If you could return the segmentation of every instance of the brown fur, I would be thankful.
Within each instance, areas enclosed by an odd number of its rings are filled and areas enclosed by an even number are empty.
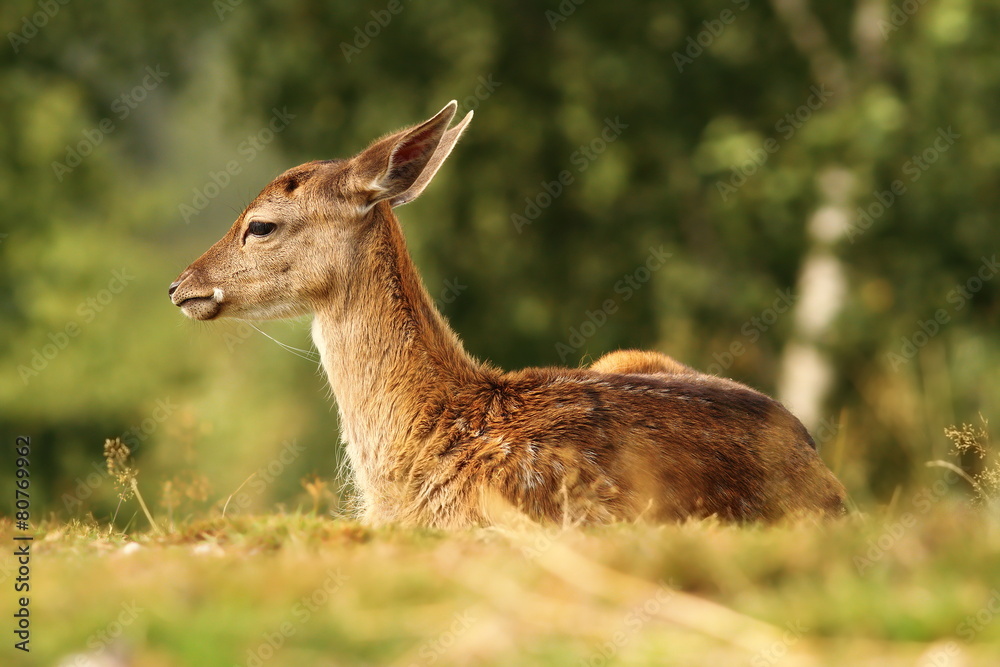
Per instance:
[[[593,371],[604,373],[629,374],[697,374],[695,370],[662,353],[652,351],[630,350],[621,350],[604,355],[588,367]]]
[[[498,499],[538,520],[594,523],[636,519],[669,520],[715,515],[730,521],[773,520],[798,512],[842,513],[845,490],[819,458],[805,428],[776,401],[733,381],[702,374],[656,352],[620,351],[601,358],[590,369],[534,368],[506,373],[471,358],[431,301],[408,254],[393,208],[418,196],[450,152],[472,114],[448,131],[455,103],[424,124],[382,138],[350,161],[311,162],[277,177],[240,216],[228,234],[188,268],[171,287],[171,298],[190,318],[203,319],[231,316],[258,320],[314,312],[313,335],[339,408],[341,428],[364,518],[373,523],[396,522],[453,528],[491,522],[490,503]],[[250,235],[248,225],[256,220],[278,225],[266,238]]]

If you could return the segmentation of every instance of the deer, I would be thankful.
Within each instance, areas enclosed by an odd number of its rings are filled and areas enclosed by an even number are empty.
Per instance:
[[[619,350],[581,368],[541,367],[507,372],[471,356],[431,299],[409,253],[395,209],[418,198],[447,159],[473,117],[472,111],[451,127],[458,106],[454,100],[427,121],[378,138],[353,158],[310,161],[279,174],[242,212],[225,235],[182,272],[169,287],[170,301],[192,320],[271,320],[312,314],[311,335],[338,409],[341,437],[356,495],[358,519],[369,525],[394,524],[450,529],[494,525],[498,502],[537,523],[672,522],[708,518],[737,523],[771,523],[794,516],[836,517],[844,513],[845,489],[822,460],[806,428],[777,401],[736,381],[699,372],[658,352]]]

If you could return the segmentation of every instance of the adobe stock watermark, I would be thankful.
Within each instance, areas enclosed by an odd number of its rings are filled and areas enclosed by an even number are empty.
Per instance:
[[[63,162],[53,161],[51,165],[56,179],[60,182],[77,167],[118,127],[117,123],[124,121],[146,99],[150,92],[156,89],[171,74],[162,70],[160,65],[146,67],[145,74],[139,83],[115,99],[110,105],[110,110],[115,117],[104,117],[95,127],[84,130],[81,139],[74,144],[70,144],[65,147],[65,157]]]
[[[533,561],[537,559],[552,548],[552,547],[566,531],[566,527],[553,524],[542,524],[537,527],[533,526],[530,535],[530,539],[526,539],[519,547],[520,553],[526,560]]]
[[[435,306],[441,309],[443,304],[453,304],[461,294],[468,289],[468,286],[461,283],[457,277],[450,279],[445,279],[443,283],[444,287],[440,291],[437,297],[433,299]]]
[[[678,73],[683,73],[685,67],[694,63],[694,61],[704,53],[705,49],[710,48],[717,38],[722,35],[727,26],[735,22],[738,15],[733,9],[727,8],[721,11],[718,18],[701,22],[704,27],[695,37],[688,36],[684,52],[678,51],[673,52],[673,60],[678,69]],[[751,0],[731,0],[737,7],[737,11],[742,12],[749,6]]]
[[[579,6],[583,5],[586,0],[561,0],[555,10],[546,10],[544,15],[551,30],[555,31],[558,26],[567,20],[572,15],[573,15]]]
[[[127,628],[133,624],[145,610],[134,601],[121,603],[119,613],[102,629],[89,636],[86,642],[89,652],[76,654],[71,656],[59,663],[59,667],[89,667],[104,662],[101,658],[113,644],[119,640]]]
[[[297,600],[278,625],[271,630],[261,633],[259,641],[246,651],[246,658],[243,663],[247,667],[261,667],[275,656],[290,638],[298,632],[299,628],[309,622],[315,613],[329,604],[331,597],[340,591],[350,578],[340,570],[330,568],[324,574],[324,579],[313,591]]]
[[[558,198],[564,193],[566,187],[574,183],[577,176],[568,169],[563,169],[553,181],[542,181],[540,191],[534,195],[525,198],[525,206],[521,214],[515,213],[511,215],[511,221],[516,231],[520,234],[525,227],[530,225]],[[608,145],[616,141],[629,126],[621,121],[618,115],[614,119],[606,118],[604,126],[599,135],[586,144],[581,145],[569,157],[570,164],[574,167],[577,174],[583,174],[595,160],[607,150]]]
[[[841,425],[831,417],[826,417],[821,420],[813,429],[811,433],[817,450],[835,438],[840,430]]]
[[[154,407],[146,418],[137,424],[133,425],[119,436],[134,454],[149,438],[164,423],[172,416],[177,409],[176,405],[172,403],[171,398],[157,399]],[[94,461],[90,464],[93,471],[84,476],[79,476],[75,479],[73,493],[64,493],[61,498],[66,510],[73,512],[82,506],[84,501],[90,498],[97,489],[101,487],[110,476],[107,466],[102,458],[101,462]]]
[[[189,224],[197,216],[232,182],[232,178],[241,173],[244,167],[254,161],[258,156],[297,116],[287,111],[287,106],[280,110],[273,108],[271,117],[265,126],[238,144],[235,157],[225,162],[221,169],[208,171],[207,178],[203,185],[192,189],[193,196],[189,203],[179,203],[179,214],[183,217],[185,224]]]
[[[461,102],[459,109],[458,115],[463,115],[470,111],[475,111],[480,107],[481,103],[489,99],[502,84],[502,82],[494,80],[494,75],[491,73],[485,77],[481,76],[477,77],[477,85],[472,94],[464,98]]]
[[[227,15],[235,11],[240,6],[243,4],[243,0],[213,0],[212,6],[220,22],[224,20]]]
[[[32,39],[60,12],[62,7],[69,4],[70,0],[38,0],[37,5],[39,9],[29,16],[23,16],[21,20],[21,30],[17,32],[8,32],[8,39],[15,55],[19,53],[20,49]]]
[[[955,635],[964,642],[971,642],[1000,616],[1000,589],[992,588],[988,600],[975,613],[967,615],[958,624],[955,628]],[[919,664],[919,667],[947,667],[954,664],[961,665],[967,664],[961,658],[961,648],[956,641],[951,641],[925,655]]]
[[[604,300],[599,308],[593,311],[586,310],[586,317],[579,325],[570,327],[567,341],[556,343],[555,349],[563,363],[571,355],[579,351],[598,330],[606,324],[610,316],[618,312],[621,302],[627,302],[651,279],[652,275],[666,264],[666,260],[672,257],[672,253],[664,251],[662,245],[657,248],[650,247],[648,255],[644,262],[631,272],[624,275],[613,285],[613,291],[617,296]]]
[[[394,17],[402,12],[404,8],[402,0],[389,0],[384,9],[373,10],[369,12],[372,17],[371,21],[366,22],[363,26],[355,26],[353,33],[354,37],[352,43],[341,42],[339,46],[348,64],[378,37],[381,33],[392,21]]]
[[[112,272],[112,277],[104,288],[79,303],[76,309],[79,320],[70,320],[58,330],[50,332],[47,336],[49,342],[32,349],[32,356],[29,362],[18,366],[19,377],[25,386],[41,374],[58,355],[69,346],[71,340],[79,336],[86,325],[94,321],[127,286],[135,278],[126,267]]]
[[[873,200],[867,206],[857,207],[858,218],[848,227],[846,234],[849,241],[854,244],[858,238],[871,228],[899,198],[907,192],[907,183],[902,179],[895,179],[887,190],[873,191]],[[961,136],[950,127],[946,129],[938,127],[936,139],[918,155],[913,155],[902,165],[902,172],[910,184],[915,183],[939,159],[942,154],[948,151]]]
[[[642,628],[654,618],[658,616],[676,594],[674,587],[660,581],[659,586],[649,598],[631,608],[624,617],[618,629],[590,655],[578,662],[579,667],[604,667],[613,663],[620,651],[626,646],[641,632]]]
[[[409,667],[417,667],[434,664],[444,656],[452,649],[460,637],[468,632],[478,620],[472,613],[472,607],[453,615],[452,621],[447,628],[421,645],[417,653],[420,661],[410,663]]]
[[[715,361],[705,370],[709,374],[722,376],[741,357],[748,351],[744,340],[750,344],[754,344],[779,320],[781,315],[788,313],[800,297],[792,294],[791,289],[775,289],[776,296],[770,306],[761,311],[759,315],[753,316],[743,323],[740,330],[741,338],[732,341],[727,349],[723,353],[713,352],[712,356]]]
[[[853,562],[860,575],[884,558],[887,553],[893,550],[909,529],[916,525],[919,517],[925,515],[939,502],[945,497],[960,478],[958,474],[946,468],[941,478],[916,492],[910,500],[911,509],[900,515],[898,519],[883,524],[883,530],[877,538],[869,538],[866,544],[868,548],[863,555],[854,556]]]
[[[898,30],[909,21],[926,2],[928,0],[903,0],[903,1],[892,5],[888,19],[880,19],[878,23],[878,27],[884,40],[888,40],[890,35]]]
[[[821,109],[833,95],[832,91],[827,90],[825,84],[810,86],[810,93],[805,102],[792,111],[786,114],[774,124],[774,129],[779,138],[772,136],[768,137],[759,148],[747,149],[747,159],[740,164],[731,168],[729,179],[716,181],[716,186],[724,203],[768,162],[770,156],[778,152],[782,146],[782,142],[790,140],[812,117],[814,113]]]
[[[951,309],[939,308],[927,320],[918,320],[916,329],[909,335],[901,337],[899,347],[894,351],[887,352],[884,357],[894,371],[915,358],[921,349],[925,346],[951,322],[952,314],[962,311],[980,290],[1000,272],[1000,263],[997,259],[997,254],[990,257],[982,257],[980,265],[976,273],[961,284],[957,284],[946,294],[946,300]]]
[[[298,459],[306,448],[293,438],[282,443],[282,450],[267,463],[256,470],[251,476],[245,490],[241,488],[227,500],[224,511],[224,515],[236,516],[251,507],[254,499],[258,497]]]
[[[800,621],[787,622],[780,639],[776,639],[773,643],[753,656],[750,661],[751,667],[768,667],[781,663],[787,655],[790,648],[799,642],[810,629]]]

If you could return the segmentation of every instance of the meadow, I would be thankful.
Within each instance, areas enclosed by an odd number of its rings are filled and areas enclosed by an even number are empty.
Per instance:
[[[590,528],[536,525],[511,512],[496,526],[451,532],[395,527],[371,528],[329,510],[333,496],[317,478],[302,480],[312,504],[264,514],[240,513],[230,495],[197,514],[145,516],[136,472],[119,443],[106,449],[122,512],[132,514],[124,528],[92,519],[46,520],[35,528],[31,560],[31,653],[14,652],[12,663],[30,665],[579,665],[589,667],[605,665],[995,665],[1000,648],[1000,539],[993,466],[972,477],[947,460],[932,464],[933,480],[918,488],[897,491],[889,505],[870,510],[854,506],[846,517],[830,521],[802,518],[775,525],[727,525],[711,519],[670,525],[626,524]],[[992,465],[985,426],[950,430],[954,455],[973,453]],[[6,545],[21,532],[5,517],[0,532]],[[163,497],[153,508],[182,506]],[[1,573],[8,582],[15,576],[13,563]]]
[[[705,521],[669,526],[626,525],[584,530],[517,527],[470,530],[453,534],[393,528],[368,529],[352,521],[298,513],[190,520],[163,537],[142,530],[126,535],[97,524],[42,524],[35,540],[32,575],[32,651],[4,664],[47,665],[471,665],[995,665],[1000,651],[1000,590],[994,574],[1000,570],[1000,525],[994,515],[945,499],[920,514],[900,507],[823,524],[802,522],[772,527],[736,527]],[[11,525],[4,521],[2,537],[10,545]]]

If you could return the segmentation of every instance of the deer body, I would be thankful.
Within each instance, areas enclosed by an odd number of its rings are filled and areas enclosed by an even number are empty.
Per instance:
[[[409,256],[393,207],[417,197],[448,155],[472,114],[448,131],[455,107],[453,102],[428,122],[383,138],[350,161],[312,162],[285,173],[269,185],[238,219],[228,234],[193,264],[171,285],[171,298],[190,317],[207,320],[226,315],[259,319],[314,312],[313,337],[338,405],[341,428],[364,519],[372,523],[396,522],[449,528],[490,523],[495,501],[510,505],[536,520],[596,523],[635,519],[668,520],[714,515],[729,520],[773,520],[797,512],[841,513],[845,490],[821,461],[805,428],[777,402],[736,382],[701,374],[659,353],[617,352],[597,361],[591,369],[539,368],[507,373],[472,359],[432,303]]]

